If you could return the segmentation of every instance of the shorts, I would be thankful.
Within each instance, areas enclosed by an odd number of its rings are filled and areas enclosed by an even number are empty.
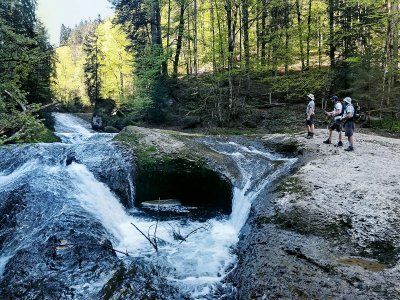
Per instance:
[[[311,115],[309,120],[306,120],[306,124],[307,126],[311,126],[311,125],[315,124],[315,115]]]
[[[349,137],[353,136],[355,128],[355,126],[354,121],[347,121],[344,125],[345,136]]]
[[[329,126],[329,129],[332,130],[336,130],[337,132],[341,132],[342,130],[342,125],[340,120],[334,120],[334,122],[333,120]]]

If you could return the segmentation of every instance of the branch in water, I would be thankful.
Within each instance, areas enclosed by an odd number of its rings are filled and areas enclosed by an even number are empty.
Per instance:
[[[175,240],[179,240],[180,241],[179,244],[183,243],[184,242],[193,234],[200,230],[204,230],[205,231],[209,230],[210,226],[209,224],[206,226],[201,226],[196,228],[187,234],[185,235],[182,234],[179,229],[174,228],[171,224],[167,224],[171,227],[173,236]]]
[[[158,251],[158,247],[156,237],[154,237],[154,241],[149,237],[151,236],[148,236],[141,231],[135,224],[131,223],[131,225],[133,225],[137,231],[138,231],[146,238],[156,251],[157,253]]]

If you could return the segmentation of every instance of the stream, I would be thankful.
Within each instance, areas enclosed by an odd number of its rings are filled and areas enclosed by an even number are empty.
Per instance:
[[[198,142],[223,155],[234,163],[239,175],[233,183],[232,214],[213,216],[206,220],[193,218],[191,214],[192,207],[184,207],[178,204],[171,204],[166,209],[179,212],[179,217],[164,218],[157,220],[140,207],[134,207],[135,187],[132,162],[116,143],[111,141],[115,135],[94,132],[88,123],[72,115],[55,113],[55,129],[62,142],[53,144],[15,145],[0,148],[0,228],[0,292],[9,297],[16,296],[27,299],[41,298],[82,299],[94,299],[121,264],[126,266],[136,259],[156,266],[163,278],[182,295],[188,295],[192,299],[211,299],[217,290],[229,289],[223,280],[235,265],[237,259],[234,250],[241,229],[247,220],[253,199],[266,194],[266,190],[272,182],[288,172],[296,160],[269,153],[256,143],[241,143],[240,139],[198,138]],[[145,232],[155,233],[158,247],[157,253],[147,239],[131,224]],[[117,188],[127,195],[129,205],[124,206],[120,196],[112,188]],[[176,233],[187,237],[185,241],[177,240]],[[78,247],[100,243],[103,247]],[[116,255],[111,249],[119,250]]]

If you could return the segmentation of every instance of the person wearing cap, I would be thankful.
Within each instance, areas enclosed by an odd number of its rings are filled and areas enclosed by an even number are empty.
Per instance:
[[[343,146],[342,139],[342,132],[341,117],[343,113],[343,108],[342,104],[337,96],[333,96],[331,99],[334,104],[334,110],[331,112],[325,112],[325,114],[332,117],[333,118],[328,128],[329,132],[329,138],[322,143],[327,144],[331,144],[332,142],[332,134],[335,129],[339,134],[339,141],[337,145],[338,147],[342,147]]]
[[[343,128],[345,132],[345,136],[348,137],[349,145],[350,146],[344,150],[347,151],[354,151],[354,135],[355,125],[354,118],[355,110],[353,105],[352,104],[352,100],[349,96],[344,99],[345,105],[343,116],[341,117],[341,121],[344,122]]]
[[[306,124],[308,132],[307,138],[309,139],[314,137],[314,133],[315,113],[315,98],[313,94],[309,94],[308,96],[307,94],[308,103],[306,111]]]

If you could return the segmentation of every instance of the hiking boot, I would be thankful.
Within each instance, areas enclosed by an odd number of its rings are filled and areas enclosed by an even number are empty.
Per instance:
[[[342,147],[343,146],[343,142],[341,141],[339,141],[337,145],[337,147]]]
[[[349,148],[344,149],[344,151],[354,151],[354,148],[351,146],[347,147]]]
[[[323,141],[324,144],[331,144],[331,142],[328,138],[327,140]]]
[[[313,139],[314,138],[314,134],[311,134],[305,138],[309,139]]]

